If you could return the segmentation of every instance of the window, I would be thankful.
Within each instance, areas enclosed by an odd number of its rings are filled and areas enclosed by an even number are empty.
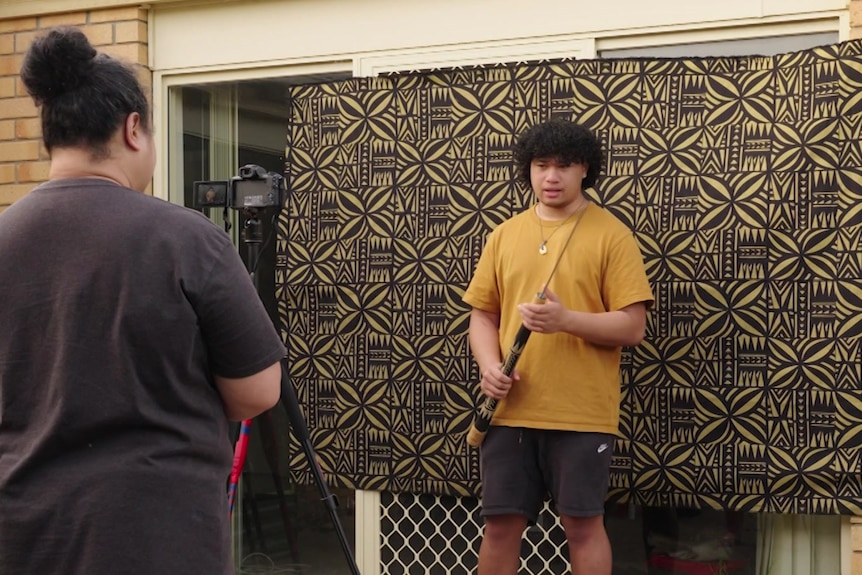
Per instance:
[[[784,36],[777,36],[708,42],[662,45],[654,46],[600,50],[599,58],[671,57],[707,57],[753,55],[763,55],[767,56],[831,44],[838,41],[838,31]]]
[[[307,575],[320,575],[346,571],[345,559],[330,516],[316,484],[299,485],[291,475],[291,457],[305,458],[304,452],[292,453],[288,446],[293,433],[284,406],[280,405],[252,421],[247,455],[232,517],[236,563],[239,573],[276,573],[301,572]],[[226,180],[237,174],[241,165],[256,164],[268,171],[284,174],[289,108],[287,93],[290,83],[315,80],[306,78],[299,80],[253,80],[242,82],[190,85],[172,88],[169,99],[174,103],[169,123],[174,129],[170,149],[170,175],[174,199],[194,208],[193,182],[203,180]],[[270,213],[264,212],[260,217],[263,239],[256,274],[260,294],[273,319],[279,327],[275,297],[275,225]],[[339,520],[350,544],[354,546],[354,491],[345,489],[330,489],[339,500]],[[215,221],[230,228],[246,261],[248,255],[241,231],[247,220],[245,215],[217,208],[207,214]]]

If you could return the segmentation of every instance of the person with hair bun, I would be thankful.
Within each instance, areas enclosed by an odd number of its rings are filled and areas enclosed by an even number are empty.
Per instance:
[[[280,397],[283,345],[229,236],[200,213],[145,194],[155,167],[155,149],[148,100],[131,66],[96,51],[77,28],[56,28],[35,39],[22,61],[21,80],[40,109],[44,144],[51,156],[50,178],[0,214],[0,520],[0,575],[89,575],[115,573],[127,575],[213,575],[233,573],[226,489],[232,458],[227,421],[251,418],[275,405]]]

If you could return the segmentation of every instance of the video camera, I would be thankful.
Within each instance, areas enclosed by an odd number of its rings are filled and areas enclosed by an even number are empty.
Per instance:
[[[271,207],[280,208],[283,204],[285,197],[285,185],[283,176],[273,172],[268,172],[259,165],[247,164],[239,169],[238,175],[233,177],[229,180],[219,180],[197,181],[193,182],[195,207],[202,208],[228,207],[239,210],[258,209],[263,209]]]

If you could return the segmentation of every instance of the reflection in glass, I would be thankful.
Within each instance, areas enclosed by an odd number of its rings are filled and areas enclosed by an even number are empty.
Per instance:
[[[291,471],[291,464],[305,464],[303,451],[290,444],[292,433],[283,406],[279,405],[252,421],[248,450],[233,515],[234,553],[239,574],[266,573],[301,573],[305,575],[332,575],[350,572],[330,516],[316,485],[298,485]],[[269,171],[284,173],[289,113],[287,90],[290,83],[284,79],[181,87],[175,89],[181,105],[170,122],[181,127],[170,147],[172,155],[181,152],[169,177],[176,190],[171,190],[172,196],[190,207],[196,206],[194,181],[227,179],[236,174],[242,165],[257,164]],[[274,322],[279,326],[275,296],[275,225],[268,213],[261,221],[265,244],[261,248],[256,277],[261,297]],[[353,490],[330,488],[339,501],[339,520],[350,544],[355,549]],[[208,209],[207,214],[222,226],[224,222],[223,209]],[[234,233],[243,226],[244,217],[230,212]],[[245,246],[239,241],[239,252],[245,257]]]

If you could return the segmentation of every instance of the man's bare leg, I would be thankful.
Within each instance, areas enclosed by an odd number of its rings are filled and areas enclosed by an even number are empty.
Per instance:
[[[612,554],[609,540],[605,530],[603,516],[591,517],[573,517],[563,515],[561,519],[567,538],[573,575],[611,575],[612,565]]]
[[[526,517],[520,515],[512,514],[485,517],[484,533],[478,557],[478,575],[517,575],[520,559],[521,540],[527,523]]]

